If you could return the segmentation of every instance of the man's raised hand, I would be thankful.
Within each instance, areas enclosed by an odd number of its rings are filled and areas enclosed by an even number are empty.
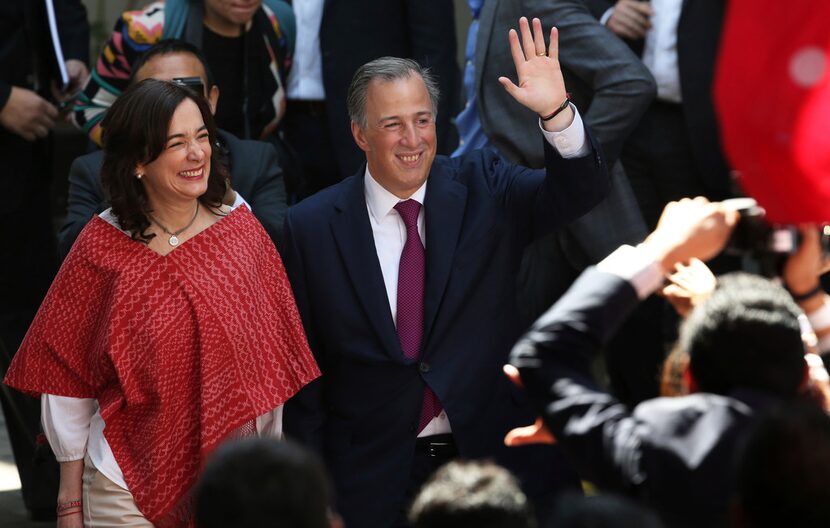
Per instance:
[[[518,86],[506,77],[500,77],[499,81],[511,96],[526,107],[543,117],[551,114],[563,104],[567,96],[558,58],[558,30],[554,27],[550,28],[550,45],[546,49],[541,23],[537,17],[532,20],[532,32],[527,18],[522,17],[519,22],[521,37],[521,45],[515,28],[509,31],[509,41],[512,55],[518,76]],[[573,121],[573,111],[567,107],[554,118],[544,123],[545,129],[553,131],[562,131]]]

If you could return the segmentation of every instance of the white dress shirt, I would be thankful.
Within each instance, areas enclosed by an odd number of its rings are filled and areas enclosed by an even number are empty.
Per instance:
[[[364,191],[368,213],[378,259],[381,269],[393,322],[397,323],[397,288],[400,258],[407,236],[406,226],[394,206],[402,200],[380,185],[371,174],[367,165],[364,181]],[[549,132],[540,127],[546,140],[565,158],[581,157],[590,151],[590,144],[586,141],[582,119],[575,107],[571,105],[574,112],[574,119],[567,128],[559,132]],[[431,420],[418,436],[422,437],[451,432],[451,427],[446,413],[443,409],[440,414]],[[428,180],[409,198],[422,204],[417,221],[418,233],[426,249],[424,202]]]
[[[642,61],[652,74],[657,86],[657,96],[660,100],[677,103],[682,102],[682,98],[679,74],[677,46],[677,31],[683,0],[650,0],[655,14],[651,18],[652,27],[647,33],[645,38]]]
[[[286,95],[288,99],[297,100],[325,100],[325,92],[322,73],[322,63],[319,34],[324,8],[324,0],[293,0],[292,5],[296,20],[297,33],[292,65],[287,81]]]
[[[679,77],[679,73],[677,49],[677,30],[682,8],[683,0],[650,0],[654,14],[650,20],[652,27],[647,31],[644,42],[642,61],[654,78],[657,86],[657,98],[664,101],[678,103],[682,102],[682,95]],[[613,7],[607,10],[600,19],[600,23],[605,25],[613,13]]]

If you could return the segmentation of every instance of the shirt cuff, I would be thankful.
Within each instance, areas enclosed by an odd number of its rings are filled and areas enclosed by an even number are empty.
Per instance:
[[[582,119],[576,107],[571,103],[569,103],[574,114],[574,118],[570,125],[563,130],[558,132],[552,132],[548,131],[543,128],[541,119],[538,120],[539,126],[547,142],[554,147],[563,158],[575,158],[584,156],[590,153],[590,145],[586,140],[585,130]]]
[[[612,15],[614,10],[614,7],[609,7],[603,14],[600,18],[599,21],[601,25],[605,26]]]
[[[89,435],[90,421],[95,411],[96,400],[91,398],[77,398],[43,394],[41,398],[41,419],[44,432],[58,462],[65,462],[83,459],[85,454]]]
[[[617,276],[631,283],[640,299],[644,299],[654,292],[663,284],[664,276],[662,269],[657,261],[645,251],[640,248],[627,245],[622,245],[595,266],[598,270]]]

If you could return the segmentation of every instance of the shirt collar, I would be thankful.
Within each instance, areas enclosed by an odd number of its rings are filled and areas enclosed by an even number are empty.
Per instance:
[[[387,190],[378,183],[372,176],[367,165],[365,173],[364,184],[364,192],[368,208],[375,221],[382,221],[392,210],[397,203],[404,201]],[[409,199],[413,199],[423,206],[426,190],[427,181],[425,181]]]

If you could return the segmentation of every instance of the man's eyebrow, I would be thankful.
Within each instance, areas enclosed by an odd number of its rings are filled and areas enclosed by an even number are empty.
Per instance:
[[[169,135],[166,141],[170,141],[172,139],[183,137],[186,135],[182,133],[178,133],[178,134]],[[202,125],[199,129],[196,130],[197,133],[207,129],[206,125]]]
[[[396,115],[394,116],[390,116],[384,117],[378,120],[379,124],[380,123],[387,121],[397,120],[401,117]],[[415,115],[418,116],[428,115],[432,115],[432,112],[427,110],[423,110],[416,113]]]

